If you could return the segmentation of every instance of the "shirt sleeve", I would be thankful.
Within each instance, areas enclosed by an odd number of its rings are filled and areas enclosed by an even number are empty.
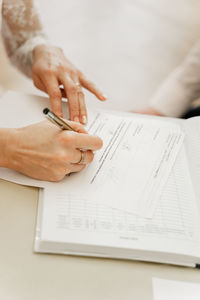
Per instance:
[[[151,100],[151,107],[158,111],[164,115],[174,117],[180,117],[186,112],[192,101],[200,97],[200,40],[192,49],[182,64],[172,72],[172,73],[164,82],[156,93]]]
[[[32,66],[33,58],[32,56],[34,48],[39,45],[48,43],[48,39],[44,33],[39,16],[38,11],[35,4],[35,0],[3,0],[2,9],[2,34],[5,46],[8,56],[13,64],[26,75],[31,78],[32,74]]]

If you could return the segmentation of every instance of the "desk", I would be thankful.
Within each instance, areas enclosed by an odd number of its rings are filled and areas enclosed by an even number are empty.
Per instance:
[[[185,280],[200,283],[200,270],[188,268],[140,262],[67,256],[55,255],[37,254],[33,253],[33,241],[34,241],[38,194],[38,189],[16,185],[11,183],[0,180],[0,236],[1,240],[0,255],[0,299],[7,300],[80,300],[128,300],[132,299],[137,300],[152,300],[152,277],[158,277],[177,280]]]

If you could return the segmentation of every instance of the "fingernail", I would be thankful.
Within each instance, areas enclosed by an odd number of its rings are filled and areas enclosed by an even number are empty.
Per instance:
[[[78,117],[74,117],[74,122],[79,122],[79,118]]]
[[[103,94],[103,95],[102,99],[105,100],[108,98],[107,95]]]
[[[82,122],[85,126],[87,123],[87,117],[86,116],[82,116]]]

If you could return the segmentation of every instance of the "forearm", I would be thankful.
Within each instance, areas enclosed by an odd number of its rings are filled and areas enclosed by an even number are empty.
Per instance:
[[[12,137],[15,130],[16,129],[0,129],[0,167],[8,167],[8,169],[11,165],[11,153],[10,149],[12,146],[13,142]]]
[[[44,33],[39,16],[39,14],[35,6],[34,0],[3,0],[2,11],[3,19],[2,28],[2,32],[4,40],[7,53],[12,63],[19,69],[28,76],[31,77],[32,73],[31,71],[32,67],[32,53],[34,48],[39,45],[47,43],[47,39]]]
[[[197,99],[200,95],[200,41],[195,46],[190,52],[183,63],[168,77],[157,92],[152,98],[151,103],[151,107],[152,107],[164,115],[175,117],[181,117],[188,108],[193,100]]]

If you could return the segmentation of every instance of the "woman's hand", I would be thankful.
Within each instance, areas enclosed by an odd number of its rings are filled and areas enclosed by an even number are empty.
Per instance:
[[[87,124],[87,114],[83,91],[82,90],[82,86],[88,90],[96,96],[100,100],[104,101],[106,98],[99,89],[80,72],[65,56],[63,52],[60,48],[56,47],[48,46],[44,45],[40,45],[34,49],[33,58],[33,62],[32,75],[35,86],[39,89],[45,92],[49,95],[50,99],[51,107],[54,113],[62,117],[62,109],[61,100],[63,96],[68,98],[70,118],[72,121],[79,122],[83,124]],[[59,88],[61,84],[65,88]]]
[[[82,125],[73,122],[69,122],[74,129],[80,132],[62,131],[48,121],[43,121],[43,122],[22,128],[16,129],[6,129],[4,148],[4,163],[2,166],[13,169],[36,179],[51,181],[59,181],[64,178],[65,175],[74,172],[79,172],[88,164],[92,162],[94,156],[93,151],[102,148],[102,140],[98,137],[87,134]],[[80,149],[87,149],[84,153],[84,164],[79,164],[82,157]]]

